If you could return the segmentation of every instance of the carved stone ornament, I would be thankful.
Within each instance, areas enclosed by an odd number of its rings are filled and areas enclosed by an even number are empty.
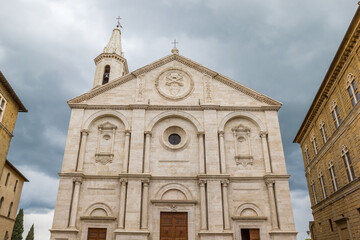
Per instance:
[[[235,156],[235,159],[236,165],[242,165],[243,167],[247,167],[249,165],[253,165],[253,157],[251,156]]]
[[[82,178],[80,177],[75,177],[77,178],[73,178],[73,182],[78,184],[82,184]]]
[[[176,212],[177,210],[177,206],[173,204],[173,205],[170,206],[170,211],[172,212]]]
[[[109,153],[96,153],[95,156],[95,161],[104,165],[105,165],[112,162],[114,155],[115,154]]]
[[[190,76],[185,72],[178,69],[168,69],[159,75],[155,82],[156,88],[160,95],[168,99],[175,100],[180,100],[188,96],[192,92],[194,84]]]

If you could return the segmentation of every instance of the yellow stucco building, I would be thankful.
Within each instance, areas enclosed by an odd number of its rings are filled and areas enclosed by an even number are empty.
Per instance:
[[[312,234],[312,239],[319,240],[349,240],[360,239],[360,119],[360,39],[360,8],[358,8],[323,81],[301,126],[294,140],[301,145],[308,187],[311,200],[311,205],[314,221],[310,223],[310,230]]]
[[[2,73],[0,71],[0,239],[10,239],[21,195],[22,188],[24,181],[28,181],[7,159],[7,155],[10,143],[13,136],[13,132],[18,112],[27,112],[27,110],[20,100],[11,86]]]

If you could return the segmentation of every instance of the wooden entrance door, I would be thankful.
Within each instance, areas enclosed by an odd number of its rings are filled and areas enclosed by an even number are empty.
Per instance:
[[[259,229],[241,229],[241,239],[244,240],[260,240],[260,233]]]
[[[160,240],[188,240],[188,236],[187,213],[171,212],[161,212],[160,215]]]
[[[107,229],[105,228],[89,228],[88,231],[88,238],[86,239],[91,240],[106,240],[106,233]]]

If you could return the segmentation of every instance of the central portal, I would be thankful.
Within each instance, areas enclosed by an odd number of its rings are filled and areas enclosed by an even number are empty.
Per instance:
[[[188,240],[188,218],[187,213],[171,212],[161,212],[160,215],[160,240]]]

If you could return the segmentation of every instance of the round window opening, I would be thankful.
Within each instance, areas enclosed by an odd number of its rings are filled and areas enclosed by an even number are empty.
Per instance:
[[[175,133],[171,134],[170,134],[168,138],[168,141],[171,142],[169,143],[173,145],[177,145],[181,142],[181,138],[180,135],[179,135]]]

